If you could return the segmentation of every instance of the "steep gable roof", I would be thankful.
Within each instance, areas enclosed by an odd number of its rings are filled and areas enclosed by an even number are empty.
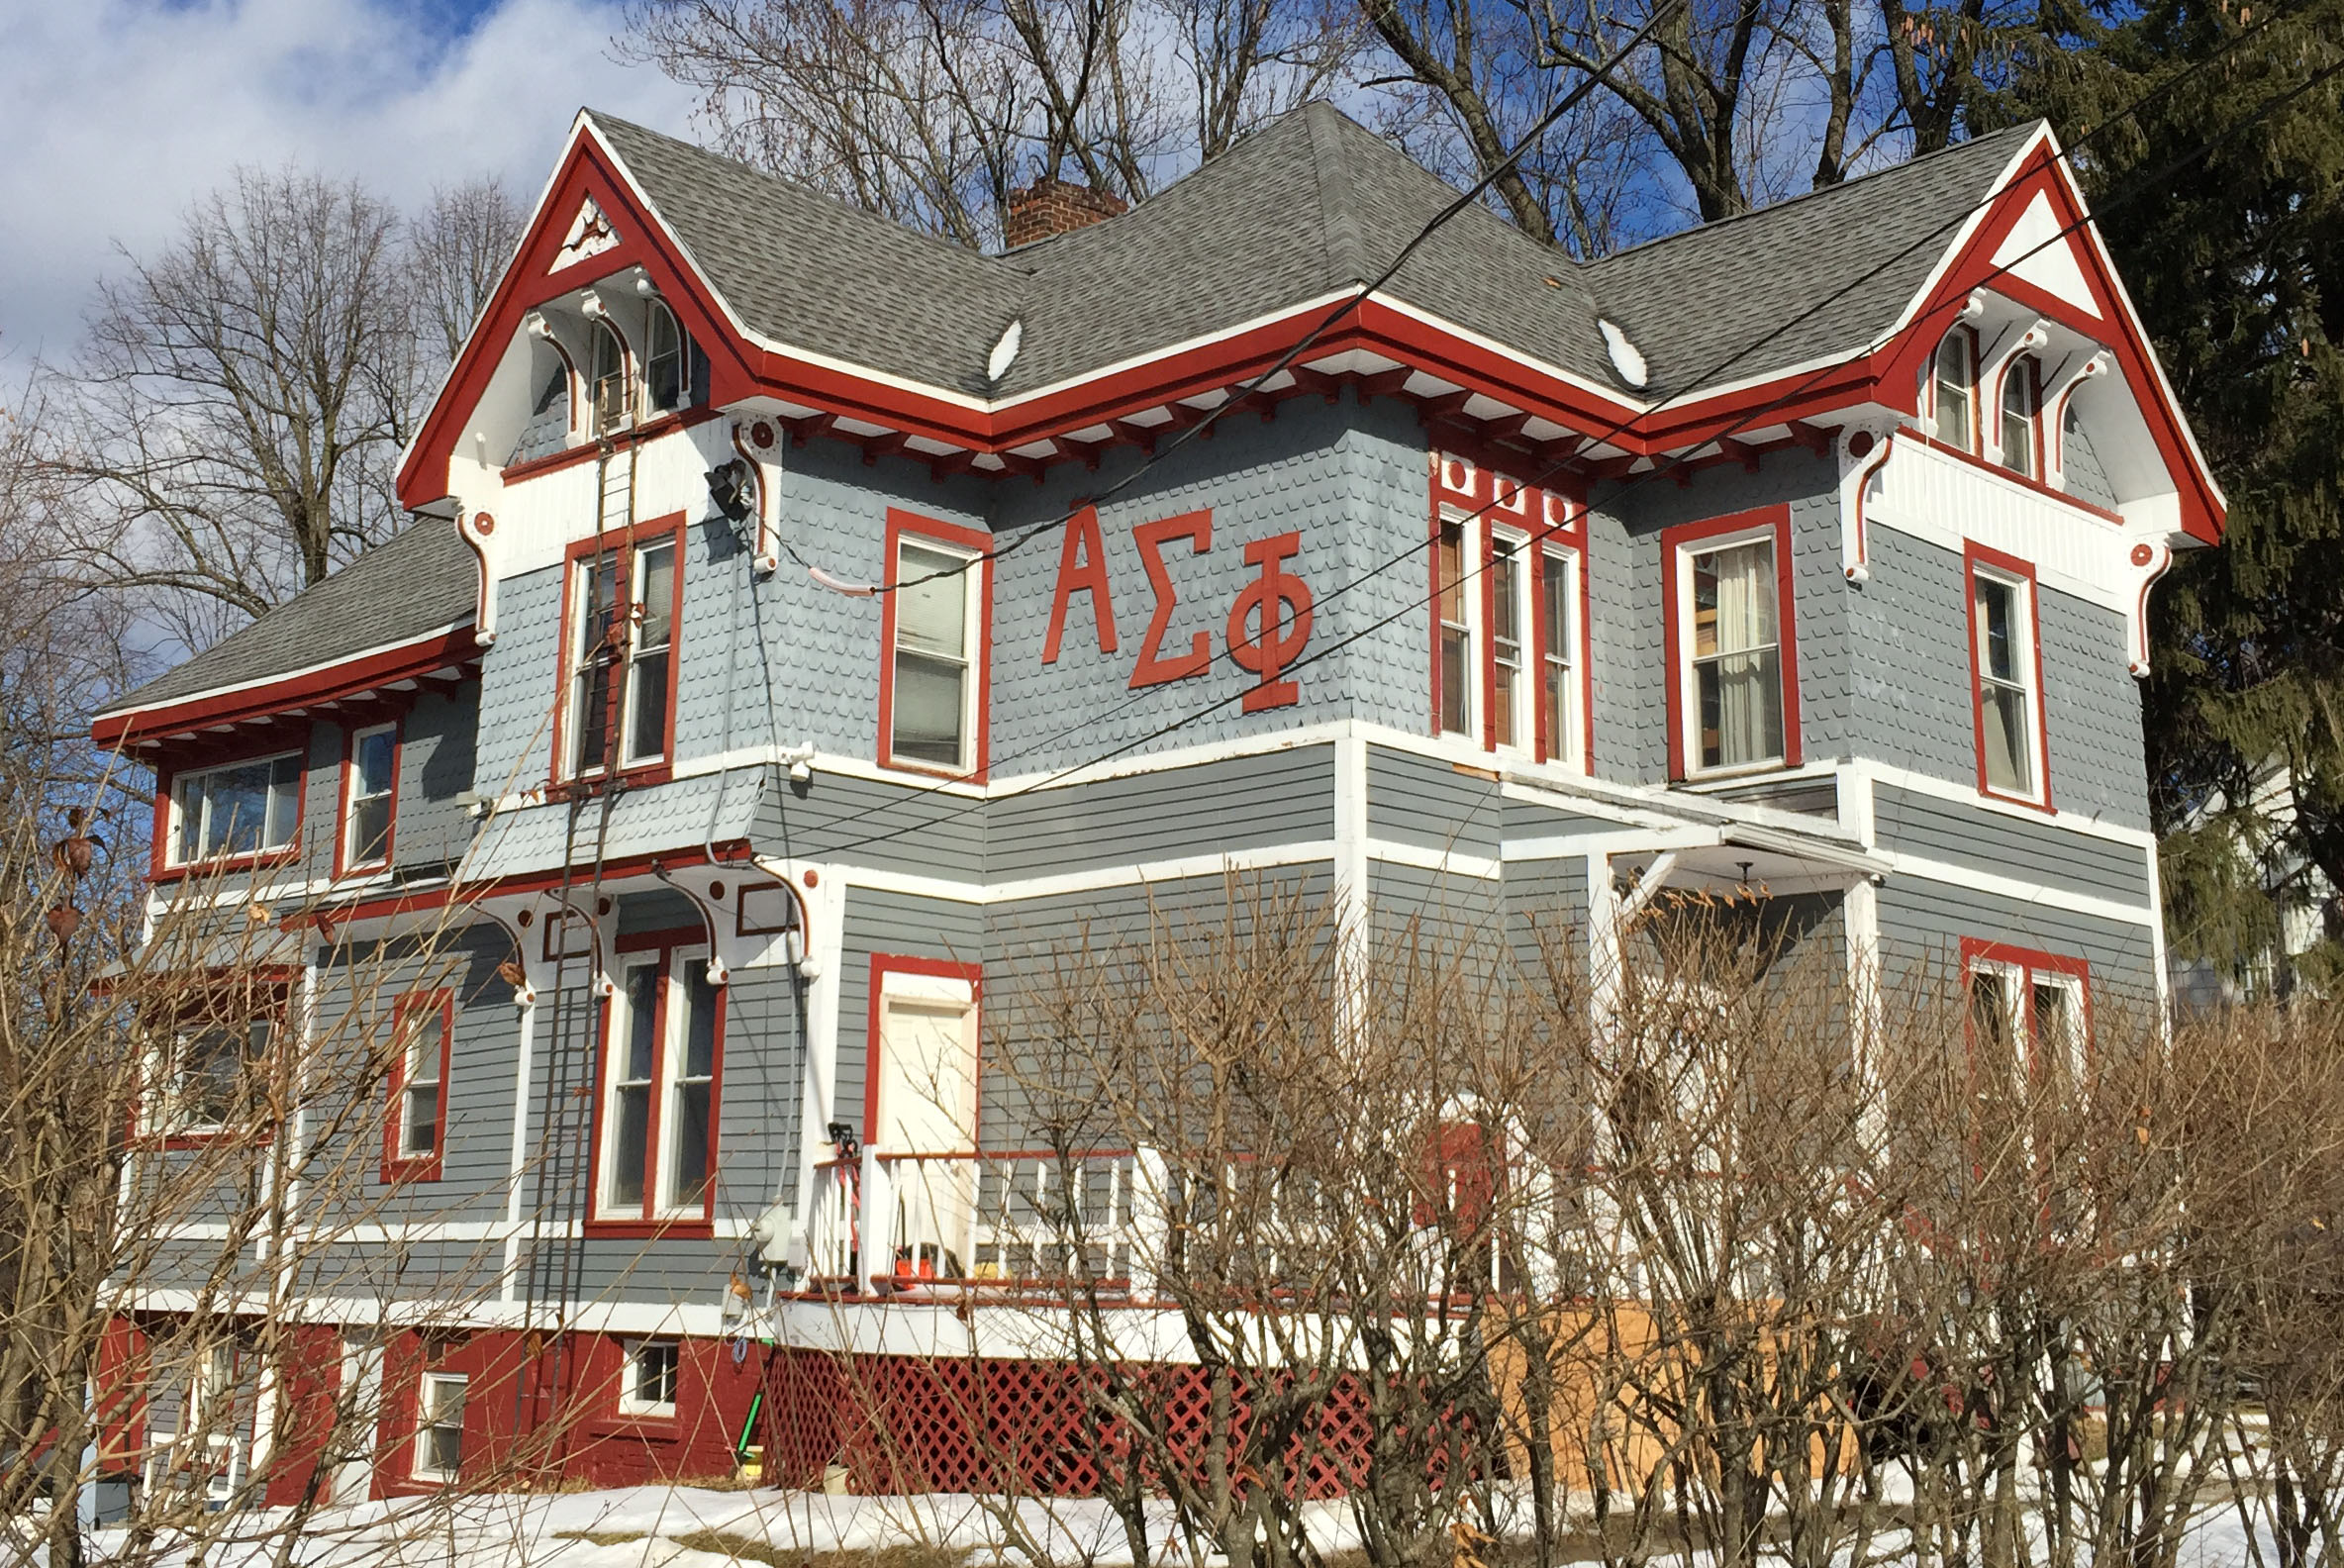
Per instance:
[[[1778,373],[1870,346],[1892,331],[2019,153],[2042,132],[2038,122],[1992,134],[1871,175],[1634,247],[1591,264],[1586,279],[1605,314],[1620,324],[1644,354],[1651,369],[1650,395],[1663,397],[1707,385]],[[1729,368],[1709,372],[1731,355]]]

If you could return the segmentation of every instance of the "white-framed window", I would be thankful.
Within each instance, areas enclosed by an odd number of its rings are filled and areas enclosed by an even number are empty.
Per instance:
[[[572,565],[571,620],[567,640],[570,675],[567,763],[573,777],[603,771],[615,748],[618,765],[629,768],[662,761],[668,750],[678,542],[671,535],[577,559]],[[617,735],[612,735],[614,681],[618,681]]]
[[[1478,706],[1478,606],[1468,570],[1467,525],[1463,520],[1443,517],[1439,524],[1435,554],[1440,709],[1437,728],[1444,734],[1475,735]]]
[[[398,727],[395,723],[375,726],[357,731],[351,735],[344,807],[345,827],[343,853],[345,868],[371,867],[385,863],[389,854],[394,806],[398,750]]]
[[[1530,597],[1532,575],[1526,538],[1494,530],[1491,536],[1491,727],[1495,744],[1502,748],[1528,750],[1534,746],[1536,716],[1530,697],[1530,665],[1534,643],[1535,612]]]
[[[601,436],[622,428],[628,423],[629,404],[626,348],[616,330],[606,321],[595,321],[590,326],[591,367],[589,380],[593,435]]]
[[[1999,460],[2003,467],[2027,479],[2041,476],[2039,434],[2039,368],[2032,355],[2022,355],[2012,360],[2003,370],[2001,393]]]
[[[716,1086],[721,1069],[722,1035],[721,992],[712,981],[706,951],[673,949],[643,955],[626,965],[609,1005],[598,1214],[603,1220],[697,1219],[705,1217],[716,1152]]]
[[[905,537],[898,541],[895,577],[889,734],[891,758],[953,772],[973,769],[980,677],[978,642],[981,627],[980,570],[971,564],[975,554],[922,538]]]
[[[1779,763],[1786,756],[1781,614],[1775,534],[1770,531],[1681,546],[1680,569],[1683,651],[1692,764],[1695,771],[1724,771]]]
[[[1970,571],[1972,647],[1981,782],[1988,792],[2037,802],[2042,798],[2043,770],[2036,754],[2041,696],[2036,689],[2034,585],[2024,577],[1972,562]]]
[[[411,1474],[418,1480],[449,1482],[458,1478],[462,1454],[465,1401],[468,1382],[466,1375],[441,1372],[427,1372],[422,1375],[418,1399],[418,1427]]]
[[[1977,450],[1976,361],[1977,342],[1974,330],[1964,325],[1953,328],[1939,343],[1933,361],[1933,400],[1937,440],[1968,452]]]
[[[648,413],[670,412],[685,407],[691,396],[689,343],[670,308],[661,300],[651,300],[647,309],[644,372],[644,399]]]
[[[1541,548],[1539,579],[1541,606],[1540,692],[1548,759],[1585,765],[1582,753],[1583,726],[1580,715],[1578,552],[1549,545]]]
[[[621,1415],[644,1417],[671,1417],[676,1414],[680,1348],[675,1340],[649,1339],[626,1342],[625,1361],[618,1405]]]
[[[394,1152],[400,1161],[429,1161],[439,1157],[443,1129],[445,1064],[449,1049],[451,1000],[445,992],[430,992],[401,997],[393,1013],[398,1054],[397,1123]]]
[[[191,1023],[172,1031],[161,1076],[160,1103],[149,1129],[172,1136],[216,1134],[243,1126],[252,1113],[273,1029],[269,1020],[256,1019],[242,1023],[213,1021]]]
[[[145,1486],[150,1495],[193,1494],[213,1504],[231,1500],[243,1483],[245,1453],[242,1415],[236,1397],[241,1349],[233,1340],[223,1340],[199,1347],[189,1374],[178,1388],[177,1409],[165,1418],[162,1399],[155,1402],[145,1463]]]
[[[2068,965],[2056,967],[2004,949],[1990,949],[2006,955],[1972,959],[1969,976],[1973,1043],[1988,1052],[1984,1065],[1996,1072],[2020,1072],[2039,1089],[2050,1079],[2072,1087],[2084,1083],[2088,1067],[2087,978]]]
[[[293,845],[298,829],[303,757],[296,751],[182,772],[174,778],[171,790],[173,826],[170,837],[172,864],[187,865],[217,858],[273,851]]]

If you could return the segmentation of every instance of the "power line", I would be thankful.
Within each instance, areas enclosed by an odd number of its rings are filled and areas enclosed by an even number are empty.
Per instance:
[[[944,825],[994,802],[1017,799],[1157,740],[1244,699],[1239,689],[1120,745],[1057,770],[1006,794],[981,797],[947,813],[827,847],[825,852],[833,854],[892,839],[917,830]],[[2203,142],[2128,185],[2101,205],[2101,212],[2119,207],[2163,182],[2184,167],[2237,138],[2281,108],[2344,71],[2343,58],[2291,89],[2264,102],[2255,112],[2214,140]],[[1800,323],[1957,226],[1998,198],[1998,191],[1951,219],[1852,282],[1703,373],[1690,391],[1772,337]],[[1436,596],[1427,594],[1281,669],[1282,679],[1334,654],[1399,620],[1426,608]],[[1753,425],[1760,417],[1790,404],[1847,362],[1840,359],[1820,368],[1793,389],[1750,410],[1720,434],[1728,435]],[[1316,601],[1321,605],[1403,563],[1434,542],[1430,535]],[[2095,135],[2137,110],[2153,96],[2163,96],[2221,57],[2218,53],[2141,97],[2094,130]],[[1994,267],[1987,277],[1996,278],[2092,222],[2089,214],[2065,226],[2023,253]],[[1117,707],[1089,716],[1017,754],[1024,756],[1128,710],[1137,699],[1129,699]],[[939,783],[838,820],[832,827],[907,806],[949,787]],[[1680,455],[1637,475],[1609,494],[1611,503],[1688,462]],[[1556,460],[1525,482],[1539,488],[1566,466]],[[2274,16],[2226,46],[2223,55],[2280,19]],[[1467,515],[1465,522],[1477,521],[1495,505],[1495,499]],[[1487,567],[1477,564],[1459,578],[1468,582]],[[2082,139],[2061,155],[2063,162],[2087,143]],[[1265,606],[1263,637],[1273,635]],[[1277,631],[1291,623],[1282,617]],[[1665,407],[1677,394],[1653,409]]]

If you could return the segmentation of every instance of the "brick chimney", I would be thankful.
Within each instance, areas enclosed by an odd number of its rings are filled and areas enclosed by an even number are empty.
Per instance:
[[[1057,235],[1068,233],[1127,211],[1127,203],[1117,195],[1045,175],[1025,189],[1011,191],[1004,220],[1004,245],[1012,248]]]

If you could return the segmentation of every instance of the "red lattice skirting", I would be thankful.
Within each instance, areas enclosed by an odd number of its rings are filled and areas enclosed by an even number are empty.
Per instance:
[[[776,1347],[766,1367],[766,1475],[779,1486],[819,1487],[830,1465],[844,1466],[848,1490],[860,1495],[1019,1491],[1037,1496],[1084,1497],[1125,1482],[1132,1459],[1130,1433],[1083,1392],[1101,1376],[1066,1362],[1026,1360],[931,1360],[890,1355],[843,1356],[818,1350]],[[1280,1484],[1314,1498],[1338,1497],[1357,1487],[1368,1470],[1373,1434],[1365,1398],[1348,1376],[1313,1406],[1270,1400],[1271,1417],[1293,1428],[1282,1450]],[[1212,1388],[1206,1372],[1193,1365],[1157,1365],[1125,1371],[1170,1418],[1171,1461],[1202,1477],[1211,1430]],[[1230,1389],[1229,1451],[1245,1453],[1258,1403],[1242,1384]]]

